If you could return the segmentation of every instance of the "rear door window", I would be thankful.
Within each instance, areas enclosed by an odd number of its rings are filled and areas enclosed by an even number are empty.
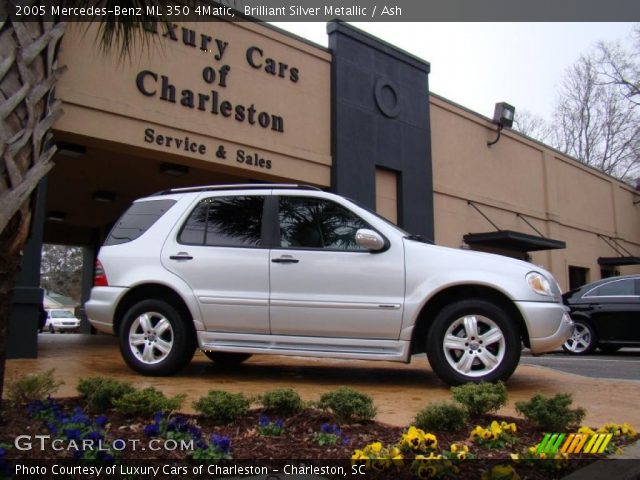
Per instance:
[[[178,241],[183,244],[213,246],[238,247],[262,247],[262,221],[264,201],[264,196],[229,196],[227,197],[214,197],[203,199],[190,214],[179,234]]]

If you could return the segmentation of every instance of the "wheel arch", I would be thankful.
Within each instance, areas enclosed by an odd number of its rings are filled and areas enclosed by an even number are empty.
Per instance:
[[[115,311],[114,318],[113,330],[116,335],[119,335],[120,326],[126,313],[132,306],[141,301],[151,299],[155,299],[165,301],[171,304],[180,314],[185,321],[188,328],[195,338],[196,330],[193,321],[193,316],[183,298],[174,290],[162,284],[150,283],[136,286],[130,289],[123,297],[118,304]]]
[[[530,346],[528,332],[523,316],[513,301],[503,293],[496,289],[484,285],[467,284],[448,287],[438,292],[427,301],[418,314],[416,325],[412,332],[411,347],[411,354],[426,352],[426,342],[427,334],[437,314],[446,306],[458,300],[475,298],[492,302],[504,309],[509,317],[515,319],[519,334],[526,347]]]

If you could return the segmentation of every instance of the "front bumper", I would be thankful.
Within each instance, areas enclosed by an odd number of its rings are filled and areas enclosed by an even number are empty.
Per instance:
[[[78,320],[74,321],[57,321],[51,322],[51,324],[55,330],[69,330],[76,329],[80,327],[80,322],[81,321]]]
[[[568,309],[563,305],[559,303],[543,302],[516,302],[516,303],[522,314],[527,327],[531,352],[535,354],[539,354],[551,351],[561,347],[572,334],[574,328],[574,324],[568,313]]]

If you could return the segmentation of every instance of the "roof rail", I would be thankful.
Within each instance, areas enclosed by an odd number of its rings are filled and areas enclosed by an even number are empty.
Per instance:
[[[311,185],[287,184],[228,184],[226,185],[212,185],[176,188],[165,190],[153,194],[150,196],[155,196],[166,195],[174,193],[180,193],[201,192],[208,191],[248,189],[295,189],[306,190],[323,191],[319,188]]]

